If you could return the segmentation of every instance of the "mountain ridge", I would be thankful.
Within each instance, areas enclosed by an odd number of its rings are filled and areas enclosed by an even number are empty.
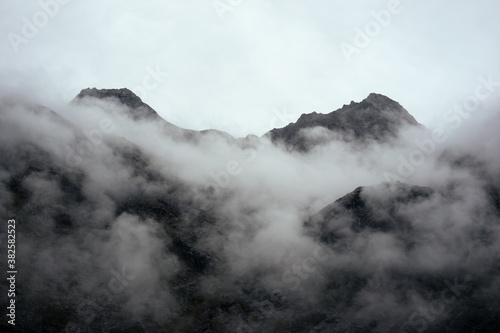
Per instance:
[[[284,144],[288,149],[306,152],[310,150],[315,146],[332,140],[319,140],[319,142],[313,142],[303,135],[304,130],[320,127],[340,136],[341,140],[348,142],[384,141],[392,137],[396,137],[399,130],[405,126],[421,126],[409,112],[397,102],[384,95],[376,93],[371,93],[359,103],[353,101],[349,104],[344,104],[341,108],[326,114],[314,112],[302,114],[295,123],[291,123],[283,128],[274,128],[262,136],[267,137],[275,144]],[[228,133],[220,130],[210,129],[199,131],[185,129],[172,124],[162,117],[139,97],[127,88],[111,89],[98,89],[94,87],[83,89],[72,101],[77,103],[86,98],[94,98],[102,100],[110,99],[116,100],[128,108],[127,115],[136,120],[163,120],[170,131],[183,132],[183,136],[191,140],[197,140],[204,135],[211,134],[219,135],[227,140],[245,140],[244,138],[236,139]]]

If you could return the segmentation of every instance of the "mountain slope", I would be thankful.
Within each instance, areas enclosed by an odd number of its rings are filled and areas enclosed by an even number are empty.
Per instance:
[[[308,220],[305,224],[306,228],[319,228],[315,234],[321,241],[328,243],[334,242],[338,237],[330,225],[342,220],[349,220],[349,228],[354,232],[360,232],[367,228],[373,231],[384,232],[391,232],[404,228],[404,217],[398,216],[397,211],[400,205],[405,204],[414,204],[422,200],[428,199],[434,192],[433,188],[426,187],[412,186],[399,182],[395,184],[386,184],[373,188],[358,187],[352,192],[345,195],[323,209]],[[383,192],[375,197],[372,193],[369,197],[364,194],[371,191],[379,191]]]
[[[390,332],[491,332],[498,324],[498,317],[494,314],[500,303],[485,300],[483,293],[497,278],[500,273],[500,259],[496,258],[486,262],[475,257],[478,251],[486,251],[490,246],[487,240],[478,236],[491,235],[498,224],[500,214],[483,206],[475,213],[476,223],[465,230],[458,226],[453,216],[454,205],[461,204],[460,194],[449,190],[442,191],[427,187],[414,186],[402,183],[366,187],[360,187],[340,198],[304,222],[304,233],[325,245],[337,262],[324,272],[328,282],[322,291],[326,298],[336,301],[330,304],[332,312],[345,314],[359,312],[363,299],[368,299],[373,306],[364,309],[365,316],[359,323],[365,322],[365,331]],[[460,244],[474,244],[475,251],[457,248],[450,250],[447,245],[456,241],[455,236]],[[457,266],[446,261],[433,264],[434,256],[443,255],[442,251],[452,251],[447,254],[448,260],[457,261]],[[451,293],[452,289],[461,301],[443,302],[443,293]],[[446,309],[446,315],[441,316],[442,312],[433,310],[436,304]],[[385,317],[375,309],[383,303],[383,312],[392,315]],[[485,213],[494,221],[491,225],[480,217]],[[429,321],[424,309],[431,309],[433,319]],[[442,224],[448,225],[443,233]],[[323,329],[332,328],[326,324]]]

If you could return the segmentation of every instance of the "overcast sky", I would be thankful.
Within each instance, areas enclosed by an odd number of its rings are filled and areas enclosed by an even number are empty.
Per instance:
[[[500,82],[500,19],[500,2],[493,0],[465,1],[400,0],[399,7],[389,1],[359,0],[341,1],[255,0],[187,1],[71,0],[54,8],[52,0],[14,2],[0,0],[0,92],[5,95],[23,93],[33,99],[56,109],[73,98],[80,90],[87,87],[108,88],[126,87],[135,91],[165,119],[181,127],[196,129],[217,128],[238,137],[251,133],[260,134],[273,127],[281,127],[295,120],[303,113],[332,111],[353,100],[360,101],[371,92],[381,93],[401,103],[420,122],[430,127],[440,120],[447,107],[475,92],[479,77],[495,76]],[[357,33],[368,29],[370,37],[365,47]],[[379,24],[372,13],[390,13],[390,17],[380,14]]]

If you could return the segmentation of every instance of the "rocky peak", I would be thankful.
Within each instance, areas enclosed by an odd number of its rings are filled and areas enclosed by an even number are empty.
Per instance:
[[[383,95],[375,93],[371,93],[366,99],[361,102],[368,103],[376,109],[383,112],[392,113],[399,117],[394,120],[401,122],[405,122],[411,125],[420,125],[411,114],[403,107],[397,102]]]
[[[400,104],[384,95],[376,93],[370,93],[368,96],[364,101],[366,101],[373,104],[388,104],[390,103],[399,105]]]
[[[155,119],[159,117],[157,113],[148,105],[141,100],[137,95],[127,88],[115,89],[104,89],[88,88],[82,90],[76,97],[74,101],[78,101],[86,98],[107,99],[113,99],[128,107],[129,111],[128,113],[134,120],[141,119]]]
[[[349,105],[345,105],[341,108],[328,114],[319,114],[315,112],[307,114],[302,114],[296,123],[290,124],[284,128],[271,130],[268,134],[273,142],[281,142],[292,149],[296,149],[302,151],[308,151],[316,145],[324,142],[309,142],[308,138],[304,135],[304,130],[309,128],[322,127],[338,134],[342,137],[344,141],[367,141],[371,140],[384,141],[391,137],[395,137],[400,129],[404,126],[421,126],[400,104],[389,98],[383,95],[372,93],[367,98],[357,103],[352,101]]]

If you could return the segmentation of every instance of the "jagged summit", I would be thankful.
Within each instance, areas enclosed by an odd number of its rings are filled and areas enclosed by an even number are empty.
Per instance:
[[[371,93],[368,97],[358,103],[352,101],[349,105],[345,105],[341,108],[328,114],[320,114],[315,112],[307,114],[302,114],[296,123],[292,123],[283,128],[271,130],[268,134],[273,142],[280,142],[293,149],[304,151],[310,150],[313,146],[322,142],[317,140],[313,142],[303,134],[303,130],[319,127],[329,130],[340,136],[343,141],[366,141],[373,140],[382,142],[391,137],[395,137],[400,129],[405,126],[421,126],[410,113],[398,103],[391,99],[381,94]]]
[[[130,109],[129,115],[136,120],[139,119],[154,119],[159,118],[159,115],[147,104],[142,101],[137,95],[127,88],[115,89],[104,89],[88,88],[82,90],[76,97],[74,101],[81,100],[85,98],[110,99],[117,99],[122,104],[126,106]]]
[[[375,93],[370,93],[368,97],[364,99],[361,103],[365,102],[366,103],[371,105],[380,111],[384,111],[393,112],[399,115],[401,121],[406,122],[411,125],[420,125],[411,114],[399,103],[395,101],[384,95]]]

